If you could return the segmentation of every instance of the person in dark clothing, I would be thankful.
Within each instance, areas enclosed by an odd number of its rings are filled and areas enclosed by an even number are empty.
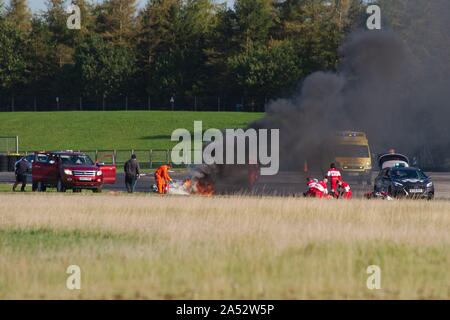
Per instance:
[[[21,188],[21,192],[24,192],[26,187],[27,181],[27,175],[26,175],[29,165],[28,160],[27,162],[26,158],[23,158],[15,164],[15,172],[16,180],[13,186],[13,191],[16,191],[16,188],[20,182],[22,184]]]
[[[128,193],[132,193],[136,190],[135,189],[137,182],[137,180],[140,174],[140,167],[135,154],[131,155],[131,159],[126,162],[124,166],[125,178],[125,182],[127,190]]]

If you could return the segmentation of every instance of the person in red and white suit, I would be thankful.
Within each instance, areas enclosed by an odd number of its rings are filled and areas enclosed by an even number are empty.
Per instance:
[[[328,196],[328,192],[327,185],[328,181],[326,177],[325,176],[324,180],[316,182],[313,183],[310,188],[311,188],[312,192],[313,193],[315,198],[323,198]]]
[[[315,182],[313,178],[308,177],[307,176],[306,181],[307,190],[303,193],[304,197],[312,197],[314,196],[313,192],[312,187]]]
[[[331,191],[330,192],[332,196],[336,198],[338,197],[337,188],[338,180],[339,182],[342,178],[341,172],[337,169],[335,164],[333,163],[332,163],[326,175],[328,178],[330,182],[331,187]]]
[[[322,198],[328,198],[328,191],[327,186],[328,180],[326,176],[323,181],[317,181],[317,179],[313,179],[309,178],[307,180],[307,184],[308,190],[304,194],[305,197]]]
[[[317,191],[316,184],[319,182],[317,181],[319,180],[308,177],[306,180],[307,190],[303,195],[306,197],[311,197],[315,198],[316,196]]]
[[[318,189],[321,191],[320,198],[330,198],[330,196],[328,190],[328,179],[326,175],[323,180],[318,182]]]
[[[342,180],[340,180],[339,182],[338,180],[339,193],[342,198],[348,200],[352,198],[352,192],[350,187],[349,184]]]

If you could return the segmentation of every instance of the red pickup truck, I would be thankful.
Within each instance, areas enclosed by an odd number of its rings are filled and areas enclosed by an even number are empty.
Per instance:
[[[46,191],[46,187],[55,187],[59,193],[71,189],[75,192],[81,191],[81,189],[90,189],[96,192],[101,192],[104,184],[114,184],[116,179],[116,165],[107,165],[100,163],[96,163],[86,154],[80,152],[64,151],[58,151],[56,152],[35,152],[32,167],[32,187],[33,191]]]

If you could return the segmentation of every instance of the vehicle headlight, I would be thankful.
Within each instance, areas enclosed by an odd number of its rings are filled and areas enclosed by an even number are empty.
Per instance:
[[[65,168],[64,173],[67,175],[73,175],[73,174],[72,170],[66,169]]]
[[[426,186],[427,188],[431,188],[433,186],[433,182],[429,182]]]
[[[101,176],[102,175],[102,171],[97,171],[97,176]]]
[[[393,182],[394,186],[399,187],[403,187],[403,184],[398,182]]]

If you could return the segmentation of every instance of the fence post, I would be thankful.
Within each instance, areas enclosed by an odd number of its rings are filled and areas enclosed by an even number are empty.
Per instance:
[[[116,159],[117,155],[115,148],[113,151],[113,165],[117,164],[116,163]]]
[[[97,164],[98,160],[98,150],[95,150],[95,161]]]
[[[153,154],[153,149],[150,149],[150,154],[149,152],[150,160],[149,158],[150,162],[150,169],[154,168],[153,167],[153,160],[152,162]]]
[[[169,164],[170,160],[169,162],[169,150],[166,150],[166,164]]]
[[[20,153],[19,152],[19,136],[16,136],[16,154]]]

